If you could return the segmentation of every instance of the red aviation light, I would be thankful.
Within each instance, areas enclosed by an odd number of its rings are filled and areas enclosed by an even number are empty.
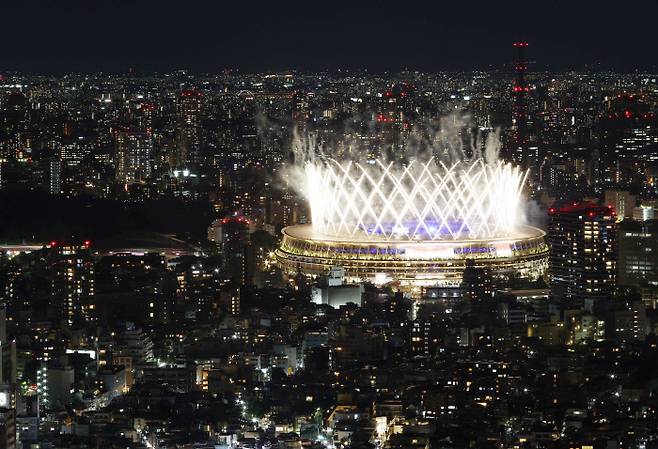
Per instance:
[[[57,246],[57,241],[51,241],[50,243],[50,247],[53,248]]]
[[[514,92],[529,92],[530,90],[530,88],[526,86],[525,87],[519,86],[514,86],[513,89]]]
[[[84,246],[86,247],[90,247],[91,245],[91,241],[89,240],[85,240],[83,243]]]
[[[201,97],[203,93],[197,90],[183,90],[180,95],[182,96],[180,97],[193,97],[191,96]]]

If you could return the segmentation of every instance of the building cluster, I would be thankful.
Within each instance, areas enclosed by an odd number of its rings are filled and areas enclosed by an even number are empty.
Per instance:
[[[513,83],[509,73],[404,73],[392,75],[338,74],[195,75],[179,72],[159,76],[69,75],[60,78],[6,73],[0,86],[0,197],[83,198],[91,204],[146,205],[155,200],[205,204],[213,212],[193,242],[150,231],[97,241],[92,234],[36,241],[12,228],[22,241],[6,241],[0,228],[0,448],[282,448],[337,449],[580,448],[658,448],[658,221],[653,218],[658,202],[654,171],[658,162],[658,83],[652,74],[524,73],[523,84]],[[448,122],[470,114],[464,137],[493,134],[501,127],[502,155],[530,169],[527,216],[546,229],[549,252],[548,271],[538,279],[523,278],[467,263],[459,284],[427,286],[412,295],[394,282],[382,285],[348,280],[339,265],[316,277],[280,273],[275,256],[283,226],[308,222],[310,214],[285,167],[298,145],[320,145],[342,158],[357,152],[403,160],[416,150],[416,126],[449,114]]]
[[[181,71],[160,76],[114,75],[69,75],[57,78],[7,72],[0,83],[0,188],[11,191],[23,190],[139,201],[158,197],[208,198],[220,208],[244,208],[249,215],[297,207],[292,192],[273,188],[272,181],[290,157],[293,137],[311,130],[319,143],[334,157],[362,154],[403,158],[418,152],[417,128],[454,112],[469,114],[465,131],[470,142],[477,130],[483,137],[499,128],[503,129],[503,155],[530,168],[534,188],[547,196],[600,193],[607,185],[630,185],[643,194],[655,193],[653,168],[658,156],[657,80],[649,74],[529,72],[512,82],[510,72],[369,74],[345,73],[240,75],[229,72],[218,75],[194,75]]]

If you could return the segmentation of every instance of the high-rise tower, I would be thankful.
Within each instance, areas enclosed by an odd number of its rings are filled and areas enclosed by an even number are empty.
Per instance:
[[[128,185],[145,181],[151,174],[151,160],[153,143],[150,132],[135,132],[128,130],[123,130],[115,132],[116,150],[116,179],[118,183]]]
[[[600,206],[585,202],[576,202],[562,207],[549,209],[549,238],[550,252],[551,296],[558,300],[568,300],[593,304],[596,300],[612,298],[616,284],[616,244],[617,240],[616,215],[610,206]]]
[[[175,168],[189,167],[199,163],[201,158],[201,122],[202,100],[202,93],[195,90],[183,90],[179,96],[178,107],[178,117],[177,140],[176,150],[170,163]]]
[[[512,121],[513,143],[514,147],[512,157],[514,161],[521,164],[526,168],[532,165],[531,159],[529,153],[529,145],[527,127],[528,123],[528,103],[527,98],[529,90],[526,80],[527,63],[525,57],[525,51],[528,46],[528,42],[515,42],[513,45],[517,51],[516,61],[514,66],[515,76],[512,92],[513,103],[512,104]]]
[[[94,263],[89,250],[90,242],[86,241],[81,244],[70,244],[59,242],[51,242],[52,259],[51,292],[51,304],[65,324],[72,325],[76,322],[89,322],[94,319],[95,306],[94,297]]]

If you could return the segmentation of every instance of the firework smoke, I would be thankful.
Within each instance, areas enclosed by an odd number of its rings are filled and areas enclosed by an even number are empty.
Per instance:
[[[415,127],[396,150],[390,147],[373,147],[371,139],[295,132],[291,149],[293,161],[284,172],[287,183],[309,201],[314,229],[320,234],[351,236],[359,235],[373,238],[426,240],[493,237],[511,235],[523,219],[521,194],[527,174],[500,159],[500,137],[498,132],[471,133],[467,117],[454,114],[443,118],[436,123]]]

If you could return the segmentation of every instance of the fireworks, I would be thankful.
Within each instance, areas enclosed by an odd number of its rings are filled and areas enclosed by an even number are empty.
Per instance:
[[[306,195],[309,201],[314,231],[322,235],[338,237],[421,240],[447,240],[489,238],[510,235],[517,229],[522,189],[528,172],[501,161],[490,164],[481,159],[462,161],[450,165],[433,158],[426,161],[413,160],[405,167],[379,160],[373,163],[339,162],[332,159],[321,162],[307,163],[305,167]]]

